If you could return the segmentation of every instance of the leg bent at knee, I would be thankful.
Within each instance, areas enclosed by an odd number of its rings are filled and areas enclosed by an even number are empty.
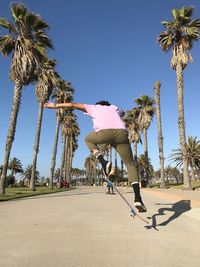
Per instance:
[[[88,134],[85,138],[85,140],[86,144],[91,152],[99,150],[98,149],[98,147],[96,143],[94,142],[93,133]]]

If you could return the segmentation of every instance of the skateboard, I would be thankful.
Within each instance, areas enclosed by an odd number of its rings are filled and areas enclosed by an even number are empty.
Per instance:
[[[109,179],[105,174],[105,178],[107,182],[111,183],[113,187],[115,190],[124,201],[130,209],[129,218],[133,219],[136,216],[141,220],[147,224],[149,224],[149,222],[143,218],[143,217],[139,215],[135,208],[133,208],[129,202],[127,200],[122,194],[116,187]]]

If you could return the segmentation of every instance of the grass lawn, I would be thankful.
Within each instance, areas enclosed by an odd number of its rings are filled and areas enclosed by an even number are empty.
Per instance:
[[[73,187],[62,189],[53,189],[53,190],[47,187],[43,187],[39,186],[41,187],[36,187],[36,191],[30,191],[30,189],[26,187],[19,187],[7,188],[6,191],[5,195],[0,195],[0,202],[14,199],[26,197],[38,195],[47,194],[55,193],[65,191],[72,190],[73,188]]]
[[[181,183],[178,184],[172,183],[166,185],[167,188],[182,189],[183,184]],[[200,182],[199,180],[197,181],[192,181],[192,187],[194,190],[199,189],[200,189]],[[149,186],[152,188],[158,188],[161,186],[158,184],[154,185]]]

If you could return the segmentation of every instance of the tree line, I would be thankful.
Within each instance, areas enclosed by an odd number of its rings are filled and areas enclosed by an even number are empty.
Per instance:
[[[10,78],[14,85],[14,92],[9,125],[6,140],[4,161],[2,167],[0,185],[0,193],[5,195],[5,184],[12,145],[14,141],[18,115],[19,111],[23,87],[33,83],[36,84],[36,94],[38,102],[38,115],[35,140],[33,155],[33,160],[31,168],[30,190],[36,190],[35,184],[35,180],[37,176],[37,158],[39,150],[40,138],[43,114],[43,105],[50,97],[54,98],[56,103],[68,102],[73,100],[74,89],[71,83],[62,79],[55,69],[57,60],[48,58],[48,53],[49,49],[53,49],[53,44],[47,33],[49,26],[40,16],[30,11],[24,4],[18,3],[13,3],[10,7],[12,19],[11,22],[5,18],[0,18],[0,26],[8,33],[0,36],[0,51],[4,57],[12,56],[10,70]],[[53,149],[51,167],[50,186],[53,187],[53,177],[55,169],[55,165],[59,132],[60,127],[62,129],[63,149],[60,176],[65,176],[70,175],[73,155],[78,146],[77,137],[80,132],[75,115],[72,110],[57,110],[56,115],[56,131]]]
[[[182,172],[183,189],[190,190],[192,189],[190,174],[190,169],[193,181],[195,178],[195,172],[198,173],[200,166],[200,142],[196,137],[188,136],[188,140],[186,139],[185,128],[184,103],[184,71],[190,61],[192,63],[192,56],[190,52],[193,46],[194,41],[198,41],[200,34],[200,19],[192,19],[194,8],[189,6],[179,9],[174,8],[172,11],[172,21],[163,21],[161,22],[165,30],[159,34],[156,40],[164,52],[172,51],[171,66],[176,74],[178,117],[178,123],[180,148],[171,151],[174,152],[168,157],[177,164],[176,165],[174,175],[180,172],[176,169],[177,165],[182,167]],[[167,173],[169,173],[170,167],[165,168],[164,163],[164,157],[163,140],[161,116],[160,91],[161,83],[156,80],[153,85],[154,91],[154,98],[144,95],[135,99],[136,108],[126,111],[126,115],[124,119],[129,133],[129,139],[134,145],[134,158],[139,174],[141,180],[144,181],[146,186],[149,185],[149,180],[152,176],[152,166],[148,154],[148,145],[147,132],[154,115],[156,114],[157,122],[158,141],[160,168],[158,172],[160,177],[160,188],[166,188]],[[144,155],[140,155],[140,161],[138,160],[137,153],[137,147],[138,143],[142,143],[143,138]]]
[[[15,3],[10,6],[12,21],[5,18],[0,18],[0,27],[8,32],[0,37],[0,48],[1,54],[5,57],[12,56],[10,71],[10,78],[14,85],[14,92],[9,125],[6,140],[4,160],[1,169],[0,191],[1,195],[5,193],[5,182],[9,165],[10,154],[14,140],[20,103],[23,87],[32,83],[36,84],[36,94],[38,102],[38,115],[32,165],[31,170],[30,189],[35,191],[35,180],[37,169],[37,158],[39,150],[41,127],[42,127],[43,105],[50,97],[54,98],[56,103],[60,103],[73,101],[73,97],[74,89],[69,81],[62,79],[55,69],[57,60],[48,58],[48,51],[53,48],[53,44],[47,33],[49,26],[40,16],[30,11],[24,4],[19,3]],[[184,71],[188,64],[192,59],[190,52],[192,48],[194,41],[198,41],[200,34],[200,19],[193,19],[194,7],[183,7],[180,9],[172,9],[172,21],[161,21],[164,31],[159,34],[156,40],[164,52],[172,51],[171,66],[176,74],[178,117],[178,123],[180,146],[170,157],[178,164],[182,166],[183,174],[183,188],[191,190],[191,181],[189,173],[189,168],[191,168],[193,178],[200,165],[200,153],[199,142],[196,137],[189,136],[187,143],[185,131],[184,100]],[[158,145],[159,151],[161,187],[165,187],[165,175],[164,158],[163,141],[161,117],[160,94],[161,83],[158,80],[153,84],[155,99],[145,95],[135,99],[136,106],[126,112],[124,120],[127,126],[130,141],[134,144],[134,157],[141,179],[145,181],[148,186],[151,175],[152,167],[149,157],[147,132],[153,117],[156,113],[158,134]],[[50,170],[50,186],[53,187],[53,178],[55,174],[55,167],[59,134],[60,128],[62,135],[63,151],[59,171],[60,177],[70,178],[72,170],[72,162],[74,153],[78,146],[77,136],[80,132],[76,117],[72,110],[66,110],[58,109],[56,112],[56,130]],[[141,157],[144,164],[144,168],[139,162],[137,154],[137,144],[143,142],[144,150],[144,155]]]

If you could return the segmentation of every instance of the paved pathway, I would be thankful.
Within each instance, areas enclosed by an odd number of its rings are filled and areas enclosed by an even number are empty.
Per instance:
[[[149,219],[150,225],[147,226],[137,218],[132,220],[128,218],[129,210],[118,195],[105,195],[106,188],[101,187],[80,187],[72,191],[49,195],[33,197],[0,203],[0,267],[10,266],[15,267],[138,267],[200,267],[200,191],[194,192],[186,192],[180,191],[143,189],[142,194],[149,211],[141,215]],[[132,189],[120,188],[126,198],[133,202]]]

